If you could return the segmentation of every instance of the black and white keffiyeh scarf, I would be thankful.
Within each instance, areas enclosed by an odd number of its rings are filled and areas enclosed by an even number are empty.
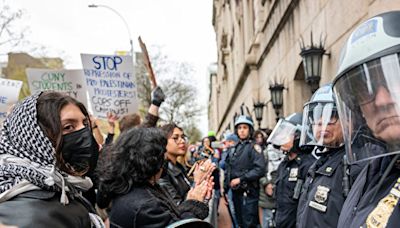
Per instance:
[[[45,134],[40,127],[37,120],[37,113],[36,104],[40,93],[36,93],[17,104],[12,111],[7,117],[4,123],[0,138],[0,202],[4,201],[11,198],[16,195],[26,191],[37,189],[41,189],[53,191],[61,191],[62,195],[60,199],[61,203],[68,204],[68,198],[65,192],[76,192],[79,190],[88,190],[92,185],[90,178],[75,177],[67,174],[59,170],[56,166],[55,150],[50,140]]]

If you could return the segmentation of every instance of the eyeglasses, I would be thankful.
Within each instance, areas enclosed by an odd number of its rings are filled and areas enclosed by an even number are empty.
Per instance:
[[[176,144],[177,144],[179,143],[179,139],[181,139],[184,141],[182,142],[187,142],[188,140],[187,136],[185,135],[174,135],[170,138],[173,139]]]
[[[335,124],[338,120],[339,118],[337,110],[333,110],[330,116],[330,118],[325,117],[325,118],[322,116],[318,118],[313,118],[309,117],[309,121],[312,125],[329,124]]]

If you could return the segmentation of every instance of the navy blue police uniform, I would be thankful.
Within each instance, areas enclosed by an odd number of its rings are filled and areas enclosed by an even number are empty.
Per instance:
[[[262,154],[261,147],[251,140],[244,140],[239,142],[236,146],[230,148],[226,159],[225,186],[225,190],[228,190],[230,181],[236,178],[240,178],[240,184],[232,190],[235,212],[240,227],[256,227],[259,222],[258,217],[258,207],[259,191],[258,180],[264,175],[265,165],[264,157]]]
[[[274,195],[276,199],[276,226],[280,228],[291,228],[296,226],[296,216],[298,204],[300,196],[301,189],[306,177],[308,169],[316,159],[312,154],[308,153],[298,153],[296,158],[290,160],[286,156],[283,162],[279,165],[277,173],[277,177],[275,185]]]

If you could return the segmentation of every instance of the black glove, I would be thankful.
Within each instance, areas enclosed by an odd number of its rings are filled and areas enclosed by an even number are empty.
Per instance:
[[[165,95],[162,90],[158,85],[156,88],[154,88],[151,94],[151,103],[156,106],[159,107],[160,107],[161,103],[164,102],[165,98]]]

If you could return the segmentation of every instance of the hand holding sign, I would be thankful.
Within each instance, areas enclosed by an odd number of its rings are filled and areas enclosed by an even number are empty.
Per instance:
[[[145,43],[141,41],[143,40],[141,38],[139,35],[138,39],[142,52],[144,60],[144,63],[149,74],[149,78],[151,82],[153,88],[157,87],[157,83],[156,80],[155,75],[152,68],[149,56]]]

